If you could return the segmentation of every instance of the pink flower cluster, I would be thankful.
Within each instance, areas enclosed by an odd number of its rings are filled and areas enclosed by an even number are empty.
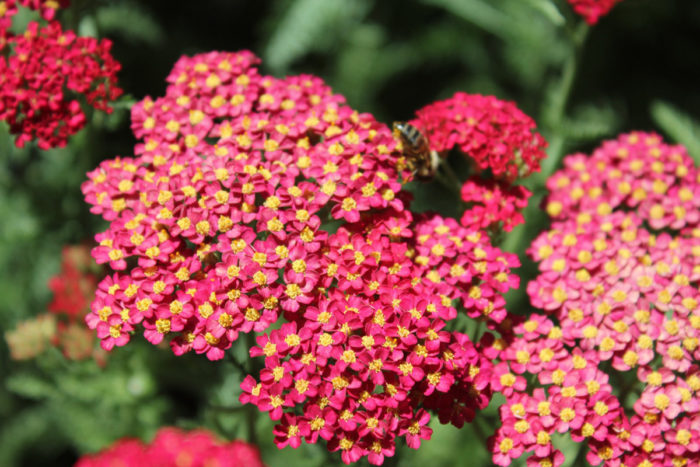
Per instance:
[[[83,96],[88,104],[96,109],[110,112],[109,102],[115,100],[122,92],[116,83],[116,75],[121,65],[110,55],[111,41],[104,39],[99,41],[88,37],[78,37],[71,31],[64,31],[59,22],[52,20],[44,28],[35,22],[29,24],[23,35],[13,35],[8,29],[17,10],[14,0],[0,1],[0,51],[6,52],[0,57],[0,119],[7,121],[13,134],[17,134],[16,145],[22,147],[26,142],[36,139],[41,149],[65,145],[68,137],[82,128],[85,123],[85,115],[78,100],[73,97]],[[40,10],[45,19],[53,18],[55,9],[68,3],[66,2],[32,0],[19,3]]]
[[[515,185],[509,185],[505,183],[492,180],[485,180],[475,177],[467,180],[463,185],[461,190],[462,200],[469,204],[460,221],[464,227],[476,229],[501,229],[507,232],[511,231],[513,227],[524,222],[521,212],[528,204],[528,200],[532,193],[523,186]]]
[[[216,361],[242,332],[265,332],[274,323],[281,324],[259,338],[250,356],[265,356],[265,367],[256,380],[252,375],[244,380],[241,401],[252,403],[281,423],[274,429],[279,447],[323,440],[348,463],[366,455],[375,465],[394,453],[396,438],[403,436],[413,448],[430,435],[428,410],[437,411],[440,421],[460,426],[488,403],[490,394],[489,362],[466,335],[445,331],[446,323],[457,317],[457,307],[495,327],[507,318],[502,294],[519,283],[511,271],[518,259],[491,246],[485,234],[460,227],[454,220],[431,216],[415,219],[405,206],[401,183],[411,175],[396,169],[401,157],[390,129],[370,116],[353,111],[318,78],[300,75],[281,79],[258,74],[258,59],[249,52],[214,52],[180,59],[169,76],[166,97],[144,100],[132,109],[132,130],[140,138],[135,157],[108,160],[90,174],[82,189],[93,211],[111,222],[108,230],[98,235],[93,257],[119,271],[101,282],[86,323],[97,332],[105,349],[126,344],[138,325],[154,345],[167,339],[176,355],[193,350]]]
[[[590,156],[579,154],[572,155],[565,159],[563,170],[553,175],[546,184],[551,193],[546,208],[548,213],[555,219],[572,218],[581,213],[587,213],[600,217],[615,211],[632,211],[649,225],[650,229],[659,230],[667,229],[689,233],[700,225],[700,180],[693,162],[683,147],[664,144],[657,134],[636,132],[620,136],[617,140],[607,141]]]
[[[249,375],[243,383],[242,402],[255,404],[281,423],[275,427],[276,443],[281,447],[326,439],[330,451],[340,450],[345,463],[353,462],[366,455],[371,464],[381,464],[386,456],[393,456],[397,437],[404,437],[409,447],[418,448],[422,439],[428,439],[432,431],[426,426],[431,417],[426,410],[435,411],[442,423],[451,423],[459,427],[473,419],[475,413],[488,405],[491,393],[490,381],[491,365],[482,348],[474,345],[466,335],[445,330],[446,323],[456,318],[460,305],[470,317],[488,318],[500,323],[505,317],[504,300],[501,294],[518,283],[518,278],[510,273],[510,267],[517,265],[517,258],[490,246],[487,235],[461,228],[455,220],[431,216],[392,228],[401,218],[379,218],[354,231],[343,228],[329,238],[330,249],[322,261],[333,274],[321,278],[321,286],[329,289],[291,321],[259,338],[250,356],[265,355],[265,366],[258,381]]]
[[[596,24],[601,17],[606,15],[615,5],[622,0],[568,0],[575,12],[584,18],[584,19],[588,24],[592,25]]]
[[[532,304],[547,315],[533,315],[515,328],[516,335],[501,355],[502,365],[508,365],[516,390],[510,394],[500,412],[503,425],[492,440],[495,463],[506,465],[525,451],[535,453],[527,462],[561,465],[564,457],[551,445],[552,434],[569,432],[574,441],[586,442],[590,449],[586,459],[593,464],[642,466],[651,465],[696,465],[700,460],[700,368],[698,364],[700,329],[700,229],[697,224],[699,207],[695,195],[700,187],[700,173],[683,147],[664,144],[656,134],[630,133],[605,143],[589,157],[574,155],[565,159],[564,168],[549,180],[551,195],[546,209],[556,219],[549,230],[534,240],[529,253],[539,263],[540,275],[527,286]],[[540,388],[527,387],[525,374],[536,375]],[[630,408],[623,405],[636,399]]]
[[[417,118],[413,123],[418,127],[423,129],[430,142],[431,149],[441,152],[448,151],[456,146],[473,161],[480,171],[490,170],[494,177],[509,182],[529,175],[539,170],[540,161],[546,156],[544,149],[547,144],[543,137],[535,131],[535,122],[516,107],[514,103],[487,96],[457,92],[453,97],[429,105],[416,112]]]
[[[170,466],[205,467],[209,466],[228,467],[264,467],[258,449],[253,446],[242,441],[220,442],[206,430],[198,430],[187,432],[174,428],[161,428],[149,445],[138,440],[126,438],[118,441],[108,448],[96,454],[82,456],[74,466],[79,467],[139,467],[143,466],[166,467]]]

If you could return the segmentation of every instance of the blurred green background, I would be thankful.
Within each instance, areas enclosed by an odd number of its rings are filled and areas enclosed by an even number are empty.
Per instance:
[[[105,227],[84,205],[79,187],[87,172],[104,159],[130,154],[135,141],[129,128],[129,105],[147,95],[163,96],[166,76],[179,56],[214,50],[250,49],[263,59],[262,72],[277,76],[310,72],[323,78],[355,108],[387,122],[410,119],[417,108],[460,90],[512,100],[537,121],[539,129],[551,144],[552,162],[568,152],[590,150],[608,137],[633,129],[661,131],[667,140],[685,144],[697,162],[700,157],[700,54],[700,1],[625,0],[589,30],[563,0],[281,0],[271,1],[213,0],[197,2],[74,0],[70,8],[58,14],[63,25],[81,34],[113,39],[113,54],[123,65],[119,81],[126,94],[111,115],[94,113],[85,129],[72,138],[66,148],[42,152],[32,145],[17,150],[4,122],[0,127],[0,333],[12,330],[20,321],[44,312],[51,296],[46,281],[59,271],[61,246],[83,242]],[[196,354],[178,358],[137,338],[133,344],[112,353],[104,370],[92,362],[69,362],[57,351],[48,351],[33,362],[11,362],[6,342],[0,341],[0,466],[70,465],[82,453],[97,450],[123,435],[150,437],[160,425],[205,426],[225,437],[256,438],[268,465],[327,465],[340,462],[317,445],[279,451],[272,443],[271,423],[261,415],[252,433],[249,426],[250,410],[238,408],[240,374],[227,362],[211,363]],[[433,423],[434,438],[416,451],[401,447],[399,457],[386,465],[492,465],[484,441],[495,426],[497,401],[472,425],[460,430]],[[523,225],[505,239],[504,247],[522,254],[530,239],[547,224],[538,206],[544,194],[542,176],[527,182],[535,192]],[[418,210],[432,209],[458,216],[457,203],[436,183],[413,187]],[[528,309],[522,290],[509,295],[510,308],[518,313]],[[570,466],[578,446],[561,442]],[[532,275],[532,265],[526,263],[521,272],[524,279]]]

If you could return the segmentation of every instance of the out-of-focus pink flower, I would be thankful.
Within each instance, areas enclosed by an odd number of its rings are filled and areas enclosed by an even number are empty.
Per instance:
[[[213,465],[224,467],[264,467],[257,447],[244,442],[236,440],[228,442],[219,441],[211,434],[204,430],[196,430],[187,432],[174,428],[161,428],[150,443],[145,444],[138,440],[126,438],[118,441],[111,446],[98,453],[84,456],[78,460],[75,467],[103,467],[119,465],[125,467],[138,467],[147,465],[164,466],[186,465],[193,467],[203,467]]]

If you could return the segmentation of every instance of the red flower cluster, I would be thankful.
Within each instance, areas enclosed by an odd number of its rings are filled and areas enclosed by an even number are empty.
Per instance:
[[[461,305],[471,317],[488,317],[499,323],[505,318],[503,293],[519,281],[509,268],[517,264],[517,258],[490,246],[487,235],[467,231],[454,220],[431,216],[402,227],[393,217],[368,222],[361,231],[340,230],[329,238],[329,251],[321,258],[325,272],[318,284],[327,290],[294,319],[258,339],[258,347],[251,349],[251,356],[265,355],[265,365],[258,382],[250,375],[243,383],[242,402],[254,404],[281,423],[275,427],[276,443],[281,447],[326,439],[330,450],[340,450],[345,463],[353,462],[366,455],[371,464],[381,464],[386,456],[393,456],[397,437],[404,437],[409,447],[418,448],[422,439],[428,439],[432,431],[426,425],[431,418],[425,409],[436,411],[441,422],[460,426],[472,420],[476,411],[488,406],[490,398],[490,362],[480,347],[474,345],[466,335],[445,330],[446,323],[457,317],[457,307]]]
[[[86,322],[97,331],[105,349],[125,344],[138,324],[149,341],[157,345],[167,337],[176,355],[192,350],[213,360],[221,358],[240,332],[264,332],[283,315],[281,327],[260,337],[250,355],[266,357],[258,383],[251,375],[244,381],[241,401],[253,403],[281,423],[275,430],[279,447],[326,439],[347,463],[367,455],[374,464],[393,454],[396,436],[404,436],[412,448],[429,436],[427,408],[437,411],[441,421],[462,425],[490,400],[489,362],[466,335],[445,331],[445,324],[457,316],[457,306],[496,327],[506,316],[502,294],[519,281],[510,271],[518,259],[491,246],[486,235],[459,227],[456,221],[435,216],[415,220],[402,201],[401,181],[410,175],[396,170],[400,158],[391,130],[368,115],[354,112],[317,77],[299,76],[280,79],[258,75],[258,59],[248,52],[210,53],[180,59],[169,76],[166,97],[145,100],[132,109],[132,129],[144,141],[136,146],[136,157],[106,161],[90,175],[82,190],[93,211],[111,222],[108,230],[98,235],[93,257],[119,271],[101,283]]]
[[[93,357],[100,361],[104,359],[104,355],[101,349],[95,350],[94,334],[84,326],[84,318],[90,310],[89,305],[95,294],[98,280],[104,276],[104,271],[102,267],[97,267],[90,256],[89,248],[85,246],[68,246],[63,248],[63,254],[61,272],[49,280],[49,287],[54,294],[53,299],[48,306],[48,311],[57,317],[57,332],[52,343],[59,348],[67,358],[75,360]]]
[[[57,8],[65,8],[69,6],[71,0],[16,0],[19,4],[30,9],[39,11],[41,15],[45,20],[50,21],[54,19]],[[11,7],[15,0],[5,0],[6,4]]]
[[[241,332],[264,331],[283,311],[292,319],[319,295],[320,277],[328,277],[323,259],[329,236],[320,223],[333,219],[355,224],[363,213],[392,206],[401,211],[403,204],[396,196],[401,187],[394,163],[396,144],[388,127],[352,110],[319,79],[308,75],[281,79],[259,75],[254,66],[259,60],[250,53],[211,53],[180,59],[168,78],[170,84],[165,97],[141,102],[132,108],[134,133],[145,141],[136,146],[137,157],[106,161],[90,174],[82,189],[92,210],[111,222],[109,230],[96,236],[99,246],[92,253],[99,263],[109,263],[114,270],[128,271],[106,278],[99,287],[87,324],[96,329],[105,349],[125,344],[136,324],[143,323],[146,338],[156,345],[167,335],[176,354],[193,350],[218,360]]]
[[[175,428],[161,428],[150,444],[145,444],[136,439],[123,439],[118,441],[110,447],[96,454],[82,456],[74,466],[79,467],[139,467],[144,466],[165,467],[169,466],[188,467],[205,467],[209,466],[228,467],[264,467],[257,448],[242,441],[235,441],[224,443],[218,441],[208,432],[204,430],[185,432]]]
[[[464,226],[471,229],[487,229],[500,228],[505,231],[510,231],[515,226],[525,221],[521,212],[527,205],[531,192],[522,186],[506,184],[502,182],[484,180],[476,177],[467,180],[462,187],[461,193],[463,201],[467,202],[469,206],[463,214],[460,222]]]
[[[95,266],[90,255],[89,247],[82,246],[65,246],[62,253],[61,272],[56,276],[52,277],[49,282],[49,288],[54,294],[53,300],[48,307],[49,312],[59,315],[64,315],[71,320],[81,320],[89,309],[89,303],[92,299],[97,286],[97,276],[101,275],[101,268]]]
[[[588,24],[593,25],[597,23],[600,18],[608,13],[615,5],[622,0],[568,0],[576,13],[583,17]]]
[[[123,92],[116,84],[116,75],[121,65],[110,55],[111,41],[104,39],[99,41],[88,37],[78,37],[71,31],[63,31],[58,21],[50,21],[45,28],[34,22],[30,23],[24,34],[14,35],[8,31],[12,16],[17,10],[14,1],[0,2],[0,50],[7,52],[0,57],[0,119],[7,121],[13,134],[17,134],[16,145],[22,147],[26,142],[36,139],[40,148],[45,149],[66,144],[68,137],[83,127],[85,123],[85,116],[78,100],[65,95],[68,90],[72,95],[83,95],[88,104],[96,109],[110,112],[109,102],[117,98]],[[40,9],[44,18],[53,18],[55,9],[68,2],[29,0],[19,2],[27,6]]]
[[[511,182],[518,178],[525,177],[539,170],[540,161],[546,156],[544,149],[547,144],[543,137],[535,131],[535,122],[516,107],[514,103],[500,100],[492,96],[471,95],[459,91],[451,98],[428,105],[416,112],[417,118],[413,123],[418,127],[423,129],[430,142],[431,149],[441,152],[450,150],[455,146],[472,159],[480,170],[490,169],[494,177]]]
[[[700,458],[700,370],[698,366],[700,329],[700,239],[698,194],[700,175],[683,147],[665,145],[655,134],[631,133],[605,143],[589,157],[574,155],[565,159],[565,167],[548,181],[551,194],[546,210],[557,219],[549,230],[533,241],[530,253],[539,263],[541,273],[527,288],[533,305],[547,312],[548,317],[535,315],[515,328],[517,335],[501,356],[516,380],[526,373],[535,374],[542,387],[526,393],[524,387],[510,395],[501,410],[503,424],[493,440],[494,462],[504,466],[524,451],[535,452],[528,462],[535,463],[547,459],[550,465],[560,465],[564,458],[551,445],[551,434],[569,432],[575,441],[586,441],[590,449],[587,458],[591,464],[620,465],[696,465]],[[629,418],[622,406],[633,394],[640,394]],[[618,387],[620,398],[613,396],[611,377]],[[608,365],[617,371],[607,374],[602,370]]]
[[[63,249],[62,255],[61,272],[50,279],[48,286],[54,294],[53,299],[48,306],[48,313],[41,314],[34,318],[23,322],[13,331],[5,334],[13,357],[18,360],[34,358],[42,353],[49,345],[59,348],[68,359],[79,360],[93,357],[101,361],[104,353],[95,350],[94,334],[84,326],[84,317],[90,311],[89,304],[95,294],[98,278],[104,275],[102,269],[94,264],[90,256],[88,246],[68,246]]]

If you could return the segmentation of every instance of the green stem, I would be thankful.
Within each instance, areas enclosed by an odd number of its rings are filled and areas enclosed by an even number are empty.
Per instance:
[[[524,239],[533,235],[526,227],[533,226],[542,225],[543,218],[547,215],[539,208],[539,204],[542,198],[541,194],[535,193],[530,199],[529,203],[523,212],[523,216],[527,223],[516,226],[511,232],[506,235],[500,246],[502,250],[512,252],[517,254],[523,259],[522,254],[530,242],[525,243]]]
[[[479,337],[480,338],[482,326],[482,321],[480,320],[476,320],[476,323],[473,329],[472,335],[471,338],[472,342],[474,343],[478,342]]]
[[[461,192],[463,182],[461,181],[459,177],[453,169],[449,164],[446,159],[441,159],[439,166],[439,168],[442,168],[449,181],[456,187],[458,192]]]
[[[462,197],[460,191],[448,178],[438,171],[435,175],[435,180],[447,190],[452,193],[456,194],[458,197]]]
[[[634,376],[630,376],[629,374],[620,372],[614,372],[613,374],[616,381],[615,387],[620,388],[618,398],[621,404],[625,405],[630,392],[638,382],[638,379]]]
[[[571,466],[573,467],[584,466],[589,465],[585,462],[587,446],[585,442],[579,443],[577,454]]]
[[[258,409],[254,405],[250,405],[248,410],[246,419],[248,435],[248,441],[254,445],[258,445],[257,440],[256,425],[259,415]],[[247,374],[254,374],[259,372],[260,368],[257,359],[250,358],[247,360],[248,364],[248,370]],[[249,350],[256,345],[255,333],[251,331],[246,336],[246,348]]]
[[[212,405],[208,405],[207,408],[218,413],[235,413],[243,411],[248,409],[248,406],[238,405],[240,406],[230,406]]]
[[[571,34],[571,41],[573,50],[565,62],[560,81],[557,87],[557,91],[554,97],[551,110],[547,112],[549,127],[556,127],[566,115],[566,110],[571,94],[581,59],[583,49],[590,27],[582,20]],[[549,157],[543,161],[542,166],[541,179],[546,180],[557,167],[563,155],[566,142],[566,138],[561,131],[555,131],[553,136],[550,140],[549,151]]]
[[[248,374],[248,369],[239,361],[238,360],[233,353],[229,351],[225,354],[227,355],[229,361],[242,373],[243,377]]]
[[[533,190],[536,194],[545,184],[547,179],[558,166],[564,154],[566,142],[566,137],[561,131],[557,131],[557,127],[564,118],[580,63],[583,49],[590,27],[582,20],[577,27],[570,31],[572,51],[563,66],[560,80],[557,86],[557,90],[550,107],[543,113],[545,120],[553,135],[549,139],[548,157],[542,163],[540,173],[536,173],[532,177],[534,183]],[[527,232],[526,225],[520,225],[507,235],[501,246],[505,250],[521,254],[527,245],[524,241]],[[543,215],[541,210],[534,205],[532,198],[530,204],[525,210],[524,215],[525,219],[532,222]],[[534,223],[530,225],[538,225]]]
[[[340,456],[336,453],[339,451],[332,452],[328,450],[325,446],[325,444],[321,445],[321,447],[323,451],[324,461],[326,466],[337,465],[339,462],[339,458]]]
[[[477,438],[481,442],[477,443],[485,449],[488,444],[488,437],[482,428],[479,423],[479,417],[475,417],[470,424]]]
[[[256,428],[256,424],[259,414],[255,405],[249,405],[248,409],[248,413],[246,418],[248,435],[248,441],[253,445],[257,446],[258,442]]]
[[[461,189],[460,191],[461,186],[455,184],[445,172],[438,170],[435,173],[435,181],[436,181],[451,193],[455,194],[459,197],[461,197]]]

